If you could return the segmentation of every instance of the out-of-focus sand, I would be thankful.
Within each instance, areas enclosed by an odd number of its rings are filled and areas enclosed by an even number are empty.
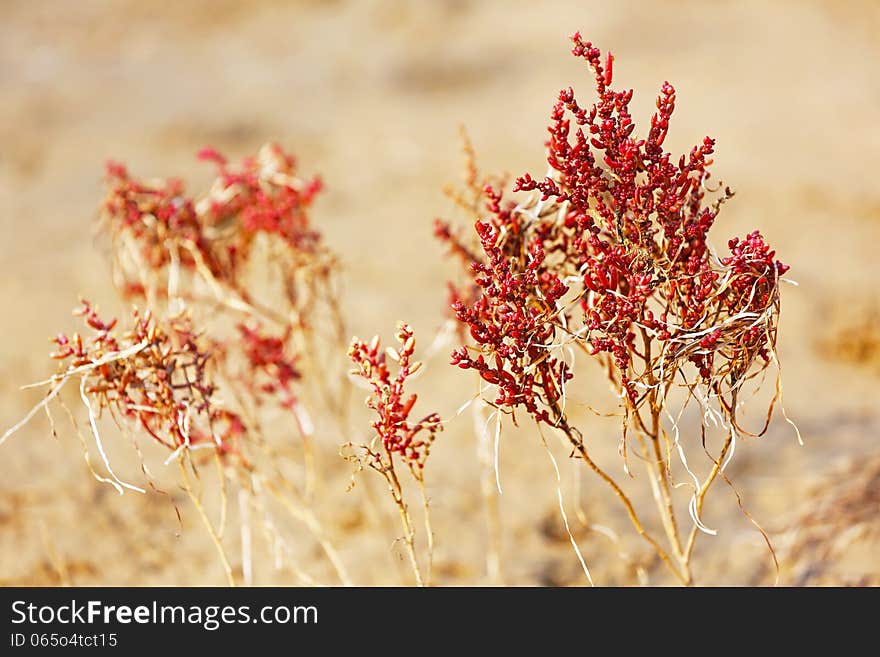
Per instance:
[[[174,2],[7,2],[0,6],[0,300],[4,312],[0,357],[0,429],[12,425],[40,396],[17,387],[49,374],[46,336],[74,326],[68,310],[82,293],[116,311],[106,256],[91,233],[104,159],[121,158],[140,176],[182,175],[197,189],[210,175],[192,156],[205,143],[240,157],[275,139],[297,154],[304,173],[319,172],[328,184],[314,219],[346,264],[346,310],[353,334],[389,336],[397,319],[409,320],[426,343],[443,321],[444,281],[452,269],[430,236],[433,216],[456,216],[440,188],[461,172],[456,127],[466,124],[486,170],[543,173],[544,126],[556,92],[571,83],[586,103],[591,79],[569,52],[567,36],[575,30],[616,55],[615,79],[636,89],[635,116],[646,123],[659,85],[668,78],[678,89],[676,120],[666,145],[683,152],[707,133],[717,138],[716,174],[738,191],[715,226],[716,242],[760,226],[801,287],[785,287],[780,341],[787,411],[798,422],[806,443],[802,449],[780,417],[765,437],[740,446],[733,474],[749,510],[772,532],[781,527],[809,484],[841,462],[878,452],[880,374],[877,338],[844,362],[826,358],[836,341],[880,301],[880,191],[876,183],[880,148],[880,5],[873,1],[616,2]],[[62,422],[55,441],[41,417],[2,447],[0,484],[0,583],[207,584],[222,582],[219,565],[197,520],[185,510],[182,532],[172,506],[159,495],[120,497],[88,476],[74,431]],[[553,468],[533,433],[505,434],[502,457],[505,571],[509,583],[581,583],[577,562],[558,526]],[[435,511],[439,582],[486,583],[482,558],[485,547],[472,425],[466,416],[450,424],[434,449],[429,482]],[[364,529],[359,488],[345,494],[345,469],[332,465],[336,448],[330,440],[322,457],[339,475],[326,483],[322,505],[334,511],[334,533],[358,583],[397,583],[405,576],[392,530]],[[706,521],[722,531],[700,545],[697,569],[701,583],[772,583],[762,542],[722,483]],[[446,366],[441,352],[420,382],[441,413],[452,415],[470,383]],[[632,582],[613,545],[597,533],[580,532],[578,540],[600,583]],[[842,583],[880,575],[877,549],[862,546],[833,567]],[[627,528],[600,482],[584,478],[588,511],[605,524]],[[597,451],[617,474],[615,423],[583,417]],[[315,549],[290,526],[302,568],[323,573]],[[260,582],[291,582],[290,576],[265,567]],[[642,546],[625,531],[625,550],[641,555]]]

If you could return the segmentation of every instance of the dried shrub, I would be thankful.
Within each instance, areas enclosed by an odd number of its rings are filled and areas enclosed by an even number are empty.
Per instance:
[[[202,150],[198,156],[217,167],[217,176],[209,190],[201,196],[188,196],[181,180],[143,182],[131,176],[124,166],[114,163],[107,164],[108,191],[102,206],[100,228],[111,240],[115,283],[123,298],[142,302],[157,310],[164,308],[172,314],[185,305],[231,358],[250,358],[245,352],[253,348],[253,331],[261,331],[283,341],[282,349],[296,355],[308,369],[322,372],[313,382],[321,391],[323,400],[339,418],[344,416],[347,387],[325,373],[339,366],[339,353],[347,337],[339,305],[338,261],[310,220],[311,205],[322,186],[320,179],[299,178],[294,158],[272,143],[262,147],[257,157],[246,158],[236,167],[210,147]],[[289,407],[305,419],[305,410],[288,395]],[[315,340],[317,328],[330,339]]]
[[[83,299],[80,307],[74,311],[84,322],[91,336],[58,334],[54,339],[56,350],[49,355],[59,362],[58,372],[49,379],[32,386],[49,386],[46,396],[19,424],[4,435],[4,441],[38,411],[48,407],[70,380],[78,380],[81,399],[88,413],[90,425],[98,450],[111,477],[106,479],[95,473],[100,480],[110,484],[121,494],[124,488],[144,492],[141,488],[128,484],[115,475],[105,453],[96,422],[105,411],[118,422],[127,422],[143,431],[175,456],[185,449],[215,448],[224,454],[236,453],[235,443],[245,430],[237,415],[215,404],[214,387],[208,365],[208,355],[185,313],[160,324],[151,313],[133,309],[130,328],[122,332],[117,329],[117,319],[103,320],[89,301]]]

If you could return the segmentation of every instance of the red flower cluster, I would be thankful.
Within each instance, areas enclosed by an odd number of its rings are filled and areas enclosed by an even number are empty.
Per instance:
[[[53,339],[58,348],[50,356],[63,364],[58,376],[62,379],[79,374],[84,377],[83,391],[96,405],[99,410],[107,409],[115,416],[134,420],[155,440],[170,449],[212,441],[222,453],[233,450],[231,441],[244,433],[244,426],[236,414],[214,406],[212,399],[214,389],[208,373],[208,355],[199,347],[198,338],[186,317],[176,317],[160,327],[149,310],[143,315],[133,310],[133,328],[121,334],[114,332],[118,320],[103,321],[88,301],[84,300],[75,314],[81,315],[94,334],[85,339],[78,332],[70,336],[61,333]]]
[[[417,394],[407,395],[404,390],[407,379],[419,370],[421,363],[412,360],[415,348],[415,340],[412,330],[408,325],[400,323],[396,337],[402,346],[397,350],[390,348],[385,352],[380,352],[380,342],[378,336],[368,343],[354,339],[349,350],[349,355],[356,367],[352,372],[368,381],[373,393],[367,400],[367,406],[375,411],[378,417],[372,424],[387,453],[400,455],[417,476],[424,465],[437,432],[443,429],[441,419],[437,413],[432,413],[414,423],[408,419],[417,399]],[[394,377],[388,367],[388,358],[397,361],[397,372]],[[372,454],[376,463],[380,463],[380,455]]]
[[[250,259],[254,239],[262,233],[284,244],[286,292],[292,303],[299,294],[292,276],[305,265],[316,265],[326,270],[332,261],[323,245],[320,234],[311,227],[308,211],[321,186],[320,179],[304,180],[297,177],[294,158],[273,144],[263,146],[256,158],[246,158],[239,167],[231,167],[224,157],[209,147],[199,153],[200,159],[214,162],[218,168],[218,176],[209,192],[201,198],[187,196],[182,182],[174,180],[150,184],[131,178],[124,166],[110,162],[107,167],[109,190],[103,205],[104,219],[116,244],[117,257],[129,255],[134,247],[139,260],[124,266],[117,262],[117,268],[123,279],[122,290],[135,295],[145,295],[144,274],[169,274],[168,267],[176,260],[183,269],[192,270],[202,267],[211,277],[247,298],[246,290],[238,281],[239,274]],[[153,292],[162,293],[161,285],[155,285]]]
[[[290,329],[279,337],[265,334],[260,326],[240,324],[238,328],[246,364],[243,375],[254,380],[253,388],[264,394],[277,396],[281,407],[291,410],[297,405],[297,399],[292,388],[293,383],[301,379],[301,374],[296,365],[296,356],[289,354],[288,343],[290,336]]]
[[[263,147],[256,158],[246,158],[239,168],[231,168],[223,157],[212,149],[203,149],[199,154],[200,159],[214,161],[218,167],[218,177],[208,194],[195,205],[208,231],[224,244],[230,271],[236,271],[247,258],[253,238],[260,233],[277,236],[294,253],[301,255],[318,253],[321,248],[321,235],[311,227],[307,211],[323,185],[319,178],[304,181],[296,177],[295,159],[274,143]]]
[[[168,248],[169,242],[190,245],[211,262],[210,248],[203,232],[202,224],[196,214],[192,200],[184,196],[185,190],[183,182],[175,178],[151,184],[131,178],[125,166],[114,162],[107,162],[106,169],[110,189],[102,207],[103,212],[109,223],[114,240],[130,237],[138,249],[138,254],[144,266],[153,270],[161,270],[169,266],[173,257],[181,257],[185,266],[194,267],[192,253],[186,252],[172,256]],[[128,290],[135,292],[143,289],[138,280],[130,280]],[[118,244],[120,250],[131,245]]]
[[[581,107],[571,88],[561,91],[552,112],[547,149],[552,174],[539,182],[527,174],[517,179],[514,191],[538,191],[539,197],[519,205],[503,204],[499,192],[486,189],[488,220],[476,223],[482,254],[477,257],[449,225],[439,222],[434,231],[470,268],[474,294],[462,294],[453,305],[457,318],[467,326],[480,354],[473,358],[465,348],[453,353],[453,364],[479,371],[484,380],[499,387],[498,404],[511,408],[522,404],[537,420],[548,421],[548,413],[537,408],[536,397],[553,410],[569,374],[552,349],[563,341],[580,343],[593,355],[609,354],[621,387],[635,404],[638,379],[658,366],[670,376],[677,370],[672,365],[682,359],[695,363],[704,382],[721,372],[746,371],[758,354],[766,359],[778,295],[778,279],[788,268],[777,261],[757,232],[743,242],[731,241],[732,256],[718,261],[706,242],[721,204],[733,195],[728,188],[712,205],[704,203],[714,141],[708,137],[679,159],[662,149],[675,106],[675,89],[668,83],[663,84],[647,136],[639,137],[628,107],[634,92],[613,90],[613,60],[575,33],[573,54],[584,59],[593,71],[598,101],[589,108]],[[562,297],[579,304],[585,313],[579,330]],[[635,340],[642,331],[644,343],[654,339],[667,344],[651,353],[646,343],[640,352]],[[634,367],[637,356],[646,361],[643,369]],[[663,353],[664,362],[647,362]]]
[[[558,418],[549,416],[547,410],[539,410],[537,398],[542,397],[547,406],[553,407],[561,397],[564,382],[571,377],[563,361],[547,355],[548,344],[554,340],[557,302],[567,291],[567,287],[554,275],[543,269],[545,255],[540,241],[533,242],[526,264],[508,257],[498,245],[502,231],[497,224],[478,222],[476,228],[488,264],[476,262],[471,265],[475,283],[483,293],[472,306],[459,300],[452,305],[457,319],[469,326],[471,337],[480,345],[483,352],[473,358],[465,347],[452,353],[452,363],[463,369],[477,369],[482,379],[498,388],[496,404],[510,408],[522,405],[534,418],[550,423]],[[500,223],[506,218],[496,200],[489,202],[499,209]],[[484,353],[490,356],[488,363]]]

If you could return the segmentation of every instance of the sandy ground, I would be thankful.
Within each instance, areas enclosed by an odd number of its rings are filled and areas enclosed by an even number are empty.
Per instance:
[[[346,310],[352,333],[389,335],[397,319],[406,319],[425,337],[442,325],[445,280],[451,270],[429,235],[433,216],[455,216],[440,188],[461,172],[456,130],[464,122],[487,170],[542,173],[544,128],[556,91],[571,84],[588,98],[590,78],[568,51],[567,35],[576,30],[616,55],[615,79],[636,89],[635,117],[647,121],[658,85],[668,78],[678,89],[677,119],[666,145],[683,151],[707,133],[717,138],[716,173],[738,191],[714,229],[719,240],[760,226],[801,285],[784,289],[781,343],[787,410],[801,427],[805,447],[779,418],[765,437],[741,446],[733,474],[749,509],[774,536],[816,480],[831,477],[840,464],[874,454],[880,423],[880,327],[868,318],[880,303],[880,197],[875,174],[880,148],[879,4],[870,0],[792,2],[466,2],[17,2],[6,0],[0,5],[0,304],[5,311],[0,354],[0,428],[11,426],[40,396],[17,388],[50,373],[46,337],[74,325],[68,313],[80,293],[116,310],[105,251],[92,232],[104,159],[122,159],[140,176],[181,175],[197,188],[210,173],[191,158],[206,143],[240,157],[275,139],[297,154],[304,172],[319,172],[328,184],[314,219],[346,264]],[[222,582],[220,567],[204,534],[184,503],[181,527],[171,504],[158,495],[120,497],[88,476],[74,431],[61,428],[56,442],[41,417],[3,446],[0,485],[0,582],[8,584],[212,584]],[[520,584],[582,584],[584,579],[558,522],[552,466],[532,433],[506,433],[502,453],[505,582]],[[451,424],[435,448],[429,484],[435,513],[439,583],[486,583],[484,533],[472,426],[467,417]],[[321,504],[333,519],[332,532],[358,584],[406,582],[394,530],[363,511],[362,486],[347,494],[348,470],[336,461],[335,437],[323,445],[322,459],[329,472]],[[700,545],[698,581],[719,584],[772,583],[764,545],[723,485],[708,519],[721,533]],[[577,537],[601,584],[632,583],[632,567],[603,536],[580,530]],[[440,412],[449,415],[460,405],[463,382],[439,354],[422,380]],[[864,582],[880,576],[880,564],[871,545],[845,551],[833,564],[834,582]],[[585,507],[602,522],[625,531],[624,522],[595,481],[584,480]],[[301,527],[285,525],[304,569],[331,580]],[[599,452],[613,465],[616,424],[584,417]],[[265,567],[256,581],[291,583],[292,575]],[[623,548],[638,563],[642,545],[627,537]],[[783,582],[791,582],[792,564],[782,563]],[[666,582],[659,570],[649,581]]]

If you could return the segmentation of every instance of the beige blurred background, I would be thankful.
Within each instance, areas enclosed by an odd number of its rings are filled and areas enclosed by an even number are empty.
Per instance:
[[[68,311],[82,293],[115,311],[106,252],[91,232],[106,158],[124,160],[137,176],[183,176],[196,191],[211,175],[192,155],[207,143],[237,158],[274,139],[297,154],[303,173],[321,173],[327,189],[315,207],[314,220],[346,264],[346,311],[353,334],[389,336],[397,319],[406,319],[425,337],[443,324],[444,281],[453,269],[430,236],[434,216],[457,217],[440,189],[461,173],[457,127],[466,124],[485,170],[543,173],[546,117],[559,89],[572,84],[585,104],[590,97],[590,76],[568,51],[573,30],[614,53],[616,82],[635,88],[634,115],[646,124],[659,85],[668,78],[678,89],[677,115],[666,146],[682,152],[708,133],[718,139],[715,173],[738,192],[715,226],[716,243],[760,226],[801,286],[784,288],[780,344],[787,409],[804,434],[804,448],[780,417],[765,437],[741,446],[734,476],[749,509],[775,537],[814,487],[835,481],[837,468],[880,453],[880,319],[880,189],[877,184],[880,143],[880,4],[873,0],[693,2],[521,2],[517,1],[377,2],[65,2],[1,0],[0,17],[0,301],[4,316],[0,349],[0,429],[12,425],[40,396],[18,388],[51,372],[46,337],[74,325]],[[120,498],[88,476],[75,435],[61,426],[57,442],[41,416],[0,451],[0,584],[214,584],[223,579],[202,529],[186,515],[182,532],[169,505],[153,496]],[[517,584],[582,583],[576,560],[558,527],[552,467],[535,439],[512,433],[502,449],[506,489],[502,499],[506,581]],[[471,422],[466,418],[451,425],[436,446],[430,484],[436,513],[439,582],[485,583],[483,528]],[[711,522],[723,531],[702,544],[697,577],[706,584],[771,583],[763,541],[738,511],[731,491],[719,485]],[[359,584],[403,582],[393,535],[363,530],[344,514],[334,530]],[[835,555],[832,580],[815,580],[783,563],[785,583],[870,583],[880,575],[875,542]],[[421,381],[444,415],[454,412],[466,383],[438,355]],[[578,536],[586,557],[600,562],[598,583],[630,583],[605,539],[586,532]],[[590,511],[625,530],[595,481],[585,484]],[[328,485],[327,499],[342,507],[352,502],[344,473]],[[594,437],[613,458],[616,425],[596,423]],[[317,557],[303,546],[303,562]]]

